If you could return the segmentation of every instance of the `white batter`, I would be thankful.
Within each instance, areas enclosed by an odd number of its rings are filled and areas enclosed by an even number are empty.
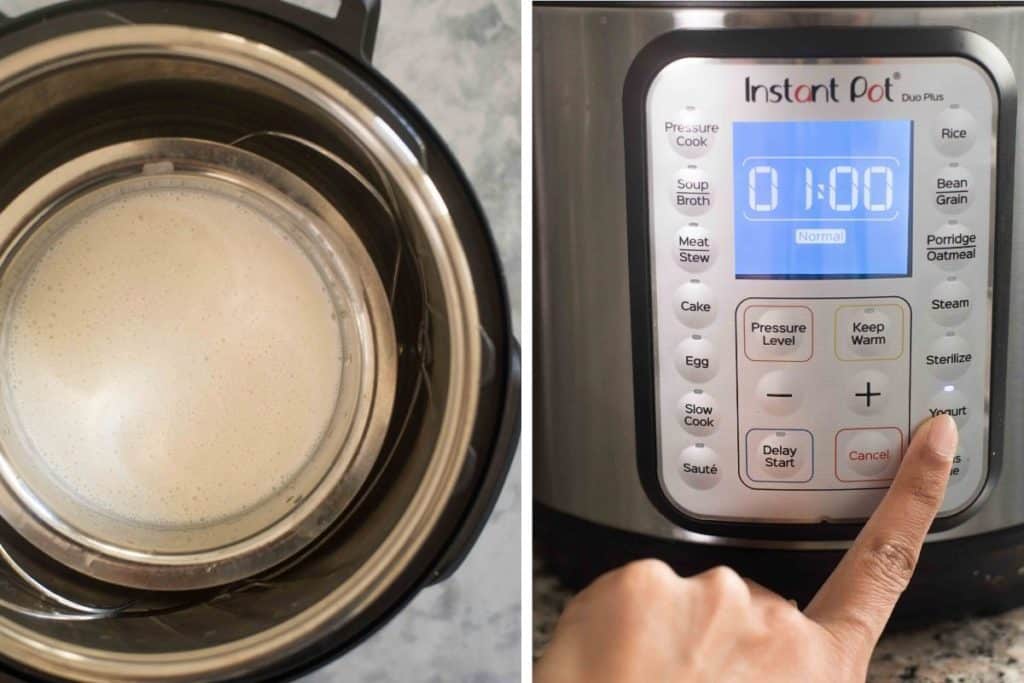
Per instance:
[[[190,525],[221,519],[259,502],[288,480],[313,452],[334,410],[341,378],[341,341],[332,303],[313,264],[285,234],[262,215],[226,196],[194,190],[149,189],[98,207],[70,227],[42,257],[15,302],[7,359],[14,410],[38,455],[60,483],[96,508],[143,524]]]

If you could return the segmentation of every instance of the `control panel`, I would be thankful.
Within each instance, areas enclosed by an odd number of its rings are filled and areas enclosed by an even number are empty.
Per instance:
[[[978,63],[961,57],[884,57],[867,60],[683,58],[667,63],[652,77],[644,104],[649,285],[657,483],[668,502],[687,517],[712,521],[760,523],[856,522],[868,517],[890,484],[914,429],[930,415],[949,413],[962,432],[941,517],[957,514],[977,499],[987,477],[997,133],[999,94],[991,77]]]

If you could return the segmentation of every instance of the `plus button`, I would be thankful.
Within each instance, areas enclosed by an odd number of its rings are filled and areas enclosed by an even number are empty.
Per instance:
[[[873,392],[871,388],[871,382],[867,380],[864,392],[855,393],[855,397],[864,398],[866,407],[870,407],[871,405],[872,398],[882,396],[881,392]]]

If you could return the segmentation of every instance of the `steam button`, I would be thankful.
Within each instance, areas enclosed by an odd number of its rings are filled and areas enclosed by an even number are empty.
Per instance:
[[[707,120],[695,106],[687,106],[671,119],[664,122],[664,131],[672,148],[681,155],[688,158],[696,158],[705,154],[713,145],[720,130],[719,124]]]
[[[968,318],[972,307],[971,293],[967,285],[955,277],[950,276],[935,288],[928,303],[929,309],[935,321],[942,325],[953,326],[961,323]]]
[[[707,490],[717,485],[721,478],[721,469],[717,456],[714,451],[703,444],[695,444],[684,449],[679,457],[679,472],[683,481],[692,488],[700,490]]]
[[[713,204],[715,192],[708,175],[698,167],[690,165],[677,172],[673,178],[672,183],[670,200],[677,211],[688,216],[699,216],[709,211]]]
[[[938,116],[933,127],[933,134],[936,147],[939,151],[948,156],[956,156],[964,154],[973,146],[976,136],[975,118],[967,111],[957,105],[951,105]]]

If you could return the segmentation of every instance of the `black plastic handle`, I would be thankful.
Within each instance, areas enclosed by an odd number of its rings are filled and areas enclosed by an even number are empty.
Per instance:
[[[380,15],[380,0],[342,0],[337,16],[330,17],[283,0],[213,0],[218,3],[238,7],[283,21],[315,35],[341,49],[368,62],[372,57]]]

